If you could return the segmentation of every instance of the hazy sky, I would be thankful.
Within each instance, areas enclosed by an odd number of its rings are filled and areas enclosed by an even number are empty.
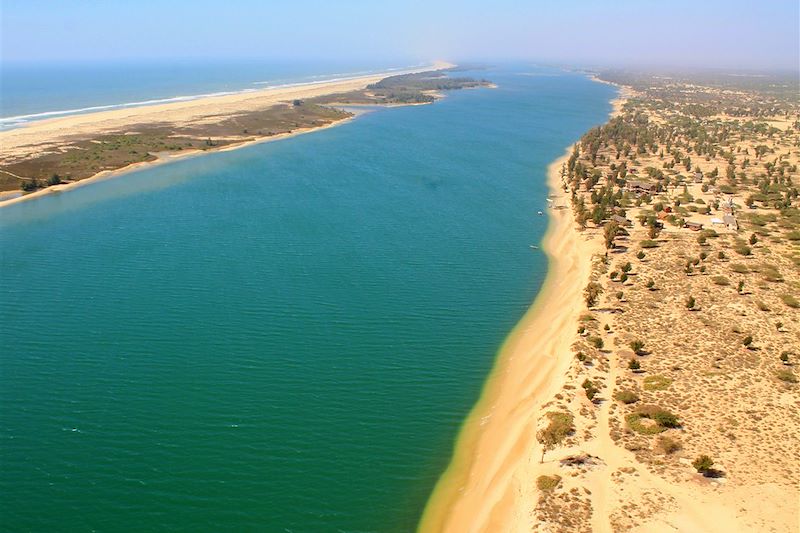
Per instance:
[[[356,59],[425,60],[438,58],[454,60],[530,59],[587,64],[697,66],[798,69],[800,59],[800,1],[796,0],[628,0],[610,1],[588,0],[444,0],[406,1],[317,0],[2,0],[2,53],[3,61],[197,57],[219,58],[322,59],[338,56]]]

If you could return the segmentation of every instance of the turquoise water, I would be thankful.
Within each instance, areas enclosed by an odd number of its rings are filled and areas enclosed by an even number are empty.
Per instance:
[[[377,110],[342,126],[286,140],[186,160],[0,210],[0,495],[2,529],[14,531],[412,531],[436,480],[446,467],[458,427],[476,400],[497,348],[536,294],[546,272],[545,256],[529,248],[545,231],[545,166],[591,125],[604,122],[614,90],[576,75],[541,70],[507,69],[476,73],[499,83],[499,88],[455,92],[434,105]]]

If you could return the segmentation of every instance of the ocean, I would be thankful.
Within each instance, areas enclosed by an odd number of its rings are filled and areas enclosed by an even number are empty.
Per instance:
[[[606,120],[615,89],[570,72],[517,65],[465,73],[495,81],[499,88],[456,91],[433,105],[376,109],[340,126],[280,141],[186,159],[0,209],[0,518],[8,531],[272,531],[406,532],[414,529],[436,481],[447,466],[459,427],[478,397],[502,341],[533,300],[546,275],[546,256],[529,246],[540,242],[546,227],[546,166],[587,129]]]
[[[223,61],[173,60],[147,63],[134,61],[109,63],[0,63],[0,129],[15,127],[37,120],[89,112],[195,99],[199,97],[253,91],[265,88],[346,78],[380,72],[387,72],[420,66],[401,61],[389,62],[287,62],[281,63],[252,60],[234,62]]]

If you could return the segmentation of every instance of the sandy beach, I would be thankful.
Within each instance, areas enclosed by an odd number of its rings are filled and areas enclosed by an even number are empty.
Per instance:
[[[604,249],[602,226],[579,230],[568,194],[563,191],[561,169],[571,150],[549,166],[548,176],[554,204],[565,208],[550,210],[550,225],[542,244],[549,258],[548,276],[536,300],[504,344],[479,400],[462,427],[450,466],[434,490],[418,530],[425,532],[519,532],[564,530],[606,532],[625,530],[644,532],[702,531],[723,533],[743,531],[797,531],[797,501],[786,488],[780,461],[751,458],[743,461],[737,454],[727,456],[728,467],[740,469],[735,480],[705,477],[693,471],[691,457],[680,457],[669,476],[661,458],[651,467],[642,460],[640,445],[620,442],[619,408],[610,393],[591,402],[583,393],[590,372],[595,383],[619,384],[633,379],[627,363],[634,353],[627,350],[629,335],[617,340],[627,316],[637,314],[639,323],[645,324],[654,304],[632,306],[620,291],[615,294],[628,308],[612,302],[614,288],[604,289],[609,295],[602,304],[588,310],[582,292],[588,281],[597,281]],[[568,412],[574,422],[572,437],[542,459],[542,446],[536,438],[549,412]],[[585,314],[608,346],[627,347],[602,350],[596,361],[578,362],[576,355],[589,332],[578,334]],[[692,395],[682,405],[687,428],[704,408],[691,409],[713,400],[704,396],[707,383],[685,392]],[[793,402],[790,392],[777,389],[769,379],[757,395],[782,406]],[[620,116],[628,99],[640,93],[621,86],[610,118]],[[640,327],[639,335],[657,351],[666,349],[669,337],[648,337],[656,332]],[[663,230],[679,247],[687,247],[686,230],[679,227]],[[679,361],[674,354],[662,364],[674,370],[678,362],[687,366],[695,350],[683,350],[689,359]],[[643,262],[639,268],[652,278],[662,264]],[[555,481],[559,495],[537,485],[541,479]],[[775,331],[759,330],[760,338],[769,339]],[[699,449],[710,449],[715,442],[709,438]],[[791,423],[781,418],[771,423],[780,427]],[[691,190],[699,196],[704,192],[696,183]],[[691,436],[684,427],[681,437],[690,442]],[[760,313],[770,309],[762,301]],[[727,446],[716,453],[725,457]],[[750,466],[755,466],[755,472],[744,472]],[[678,326],[668,329],[677,335]],[[710,224],[708,215],[700,220]],[[687,291],[685,280],[680,290]]]
[[[590,274],[592,254],[600,250],[598,242],[588,241],[576,231],[568,196],[561,186],[561,168],[572,148],[549,166],[548,177],[554,208],[550,210],[550,223],[542,245],[549,258],[548,276],[534,303],[512,332],[500,350],[495,367],[476,406],[466,421],[458,438],[455,455],[447,471],[438,484],[424,514],[420,527],[421,532],[526,531],[527,517],[517,515],[523,507],[519,502],[533,499],[535,488],[530,472],[537,465],[530,462],[539,446],[535,436],[537,422],[544,402],[562,387],[566,371],[571,361],[570,347],[583,305],[581,294]]]

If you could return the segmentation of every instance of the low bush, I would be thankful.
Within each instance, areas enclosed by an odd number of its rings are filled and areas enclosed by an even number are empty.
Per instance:
[[[614,394],[614,399],[623,403],[627,405],[635,403],[640,399],[638,395],[634,392],[629,390],[621,390]]]
[[[797,298],[790,294],[786,293],[781,295],[781,299],[783,303],[792,308],[800,308],[800,301],[797,300]]]
[[[692,462],[692,466],[696,469],[698,473],[707,474],[712,468],[714,463],[712,459],[707,455],[701,455]]]
[[[557,475],[550,476],[546,475],[542,475],[537,478],[537,487],[540,491],[544,491],[546,492],[554,490],[560,483],[561,477]]]
[[[654,376],[649,376],[644,379],[644,389],[649,391],[653,391],[666,390],[672,384],[673,380],[664,376],[658,375],[652,375]]]

